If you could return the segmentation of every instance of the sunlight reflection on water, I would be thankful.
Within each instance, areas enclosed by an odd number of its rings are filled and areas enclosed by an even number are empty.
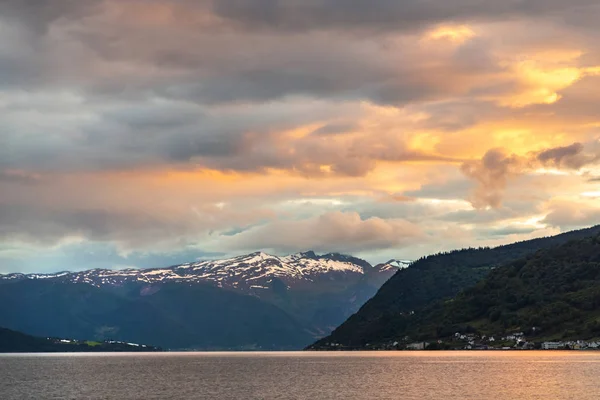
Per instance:
[[[600,352],[458,352],[357,352],[247,353],[174,353],[132,354],[104,353],[0,355],[0,394],[2,399],[202,399],[475,399],[600,399]]]

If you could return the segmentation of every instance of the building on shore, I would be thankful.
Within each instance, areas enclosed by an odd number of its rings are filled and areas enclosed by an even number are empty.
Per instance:
[[[560,342],[546,342],[542,343],[542,349],[547,350],[553,350],[561,348],[565,347],[564,346],[564,344]]]

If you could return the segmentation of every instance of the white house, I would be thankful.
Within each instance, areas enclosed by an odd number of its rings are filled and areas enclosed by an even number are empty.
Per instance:
[[[547,350],[551,350],[558,349],[564,347],[564,344],[561,342],[544,342],[542,345],[542,349]]]
[[[424,350],[426,346],[426,343],[424,342],[415,342],[417,343],[412,343],[407,345],[407,349],[410,350]]]

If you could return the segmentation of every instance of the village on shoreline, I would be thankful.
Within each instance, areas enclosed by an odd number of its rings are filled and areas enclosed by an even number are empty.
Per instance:
[[[419,341],[411,342],[409,337],[405,337],[400,340],[392,341],[382,344],[371,344],[367,343],[364,347],[360,347],[345,346],[339,343],[326,343],[322,350],[600,350],[600,341],[592,340],[567,340],[563,341],[559,340],[549,341],[529,341],[523,332],[518,332],[502,336],[491,336],[457,332],[450,338],[433,341]]]

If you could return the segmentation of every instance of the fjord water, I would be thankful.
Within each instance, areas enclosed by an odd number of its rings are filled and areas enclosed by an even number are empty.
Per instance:
[[[493,399],[527,400],[534,399],[600,399],[600,352],[491,352],[435,352],[229,353],[93,354],[54,354],[0,355],[0,396],[3,400],[16,399]]]

